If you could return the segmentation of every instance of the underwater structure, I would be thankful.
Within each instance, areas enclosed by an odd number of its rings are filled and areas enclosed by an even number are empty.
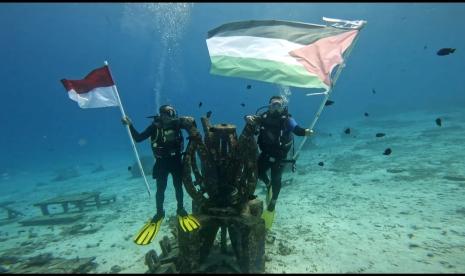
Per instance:
[[[85,192],[74,194],[61,195],[33,204],[33,206],[40,208],[42,215],[26,219],[19,222],[22,226],[46,225],[63,224],[72,223],[81,219],[84,217],[84,211],[86,207],[93,206],[99,208],[104,205],[116,202],[116,195],[101,195],[101,192],[95,191],[93,192]],[[62,206],[63,211],[59,213],[56,212],[51,215],[49,208],[57,205]]]
[[[9,205],[14,203],[14,201],[8,201],[4,202],[0,202],[0,209],[2,209],[6,211],[7,213],[7,217],[5,218],[0,219],[0,225],[2,225],[12,223],[17,221],[20,217],[24,216],[24,214],[23,213],[12,208],[7,205]]]
[[[229,124],[222,124],[210,125],[210,113],[201,119],[205,135],[203,142],[193,119],[189,132],[189,140],[184,158],[183,179],[186,190],[192,198],[192,212],[202,225],[199,230],[190,232],[181,231],[179,224],[173,223],[173,236],[170,240],[166,235],[161,242],[162,253],[159,257],[153,249],[146,254],[146,262],[151,273],[200,273],[204,272],[220,273],[263,273],[265,260],[265,224],[261,216],[263,209],[263,202],[253,195],[257,184],[257,166],[256,162],[258,153],[257,143],[254,138],[256,127],[250,123],[246,124],[239,138],[236,133],[236,126]],[[214,243],[219,231],[221,239],[219,245]]]

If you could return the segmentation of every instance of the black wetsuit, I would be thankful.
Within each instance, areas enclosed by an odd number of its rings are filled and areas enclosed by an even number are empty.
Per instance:
[[[273,206],[269,206],[270,211],[274,211],[274,204],[276,201],[280,192],[282,175],[284,166],[282,160],[286,159],[288,153],[292,145],[292,132],[298,136],[305,136],[305,129],[300,127],[291,116],[290,114],[272,114],[266,112],[260,116],[260,130],[258,138],[258,142],[261,152],[258,159],[258,176],[267,186],[271,184],[272,194]],[[271,167],[271,183],[269,178],[267,172]]]
[[[183,137],[181,131],[181,124],[179,119],[173,119],[168,123],[162,123],[159,117],[155,117],[154,121],[140,134],[131,124],[130,127],[131,134],[136,142],[140,142],[150,137],[151,139],[151,147],[156,161],[153,168],[153,178],[156,179],[157,188],[156,195],[156,206],[158,214],[164,214],[163,204],[164,202],[164,195],[167,185],[168,174],[171,173],[175,190],[178,210],[183,208],[182,168]]]

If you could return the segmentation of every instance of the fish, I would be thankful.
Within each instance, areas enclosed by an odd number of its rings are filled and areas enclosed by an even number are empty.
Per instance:
[[[344,131],[345,134],[350,134],[351,130],[350,128],[346,128]]]
[[[252,86],[249,84],[245,87],[248,89],[251,89]]]
[[[385,150],[383,154],[384,155],[390,155],[392,152],[393,151],[389,148],[385,149]]]
[[[245,107],[245,103],[241,103],[241,106],[244,107]]]
[[[333,104],[334,103],[336,102],[329,100],[327,100],[325,104],[325,106],[329,106]]]
[[[207,118],[210,118],[212,113],[212,111],[208,111],[207,114]]]
[[[370,115],[366,112],[365,111],[364,116],[368,117]]]
[[[423,49],[426,50],[427,49],[427,45],[425,45]]]
[[[442,122],[441,118],[437,118],[435,121],[438,126],[442,126]]]
[[[318,165],[320,166],[324,166],[324,162],[319,162]]]
[[[372,89],[372,93],[375,94],[376,94],[376,90],[374,89]]]
[[[131,171],[132,169],[132,167],[130,166],[128,166],[128,171]]]
[[[454,48],[443,48],[439,50],[438,49],[437,55],[439,56],[443,56],[448,55],[454,53],[456,49]]]
[[[203,103],[201,102],[199,102],[199,106],[198,104],[199,108],[201,107]]]
[[[383,137],[387,134],[384,133],[376,133],[376,137]]]

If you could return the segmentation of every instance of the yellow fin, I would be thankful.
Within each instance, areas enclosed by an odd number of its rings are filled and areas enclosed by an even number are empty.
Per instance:
[[[271,211],[265,210],[264,210],[262,214],[262,219],[264,219],[265,223],[265,227],[268,231],[270,229],[273,223],[275,215],[275,211],[269,212]]]
[[[194,216],[190,215],[184,216],[179,216],[178,214],[178,221],[181,227],[184,232],[190,232],[200,227],[200,223],[199,222]]]
[[[151,243],[156,236],[160,229],[162,224],[163,218],[154,223],[150,220],[144,225],[134,238],[134,242],[139,245],[146,245]]]

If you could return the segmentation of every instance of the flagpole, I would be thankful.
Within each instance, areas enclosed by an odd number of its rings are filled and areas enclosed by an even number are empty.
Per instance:
[[[144,179],[149,197],[151,196],[150,188],[145,175],[138,153],[136,146],[130,131],[129,125],[126,125],[126,128],[131,141],[132,147],[134,151],[137,161],[139,168]],[[122,103],[117,89],[116,85],[113,85],[112,87],[115,94],[116,94],[120,109],[123,118],[126,117]],[[104,61],[105,66],[108,66],[108,62]],[[109,67],[108,68],[109,72],[111,77],[111,72]]]
[[[308,128],[312,130],[320,116],[322,112],[326,102],[332,92],[337,81],[342,70],[346,65],[346,63],[345,63],[356,43],[360,34],[360,31],[356,36],[353,43],[352,44],[349,48],[346,55],[345,55],[343,63],[339,66],[334,78],[335,79],[331,82],[331,86],[330,89],[326,92],[321,93],[326,95],[325,96],[312,122]],[[298,157],[300,152],[308,137],[309,136],[305,136],[301,142],[296,152],[293,157],[293,160],[297,160]]]

